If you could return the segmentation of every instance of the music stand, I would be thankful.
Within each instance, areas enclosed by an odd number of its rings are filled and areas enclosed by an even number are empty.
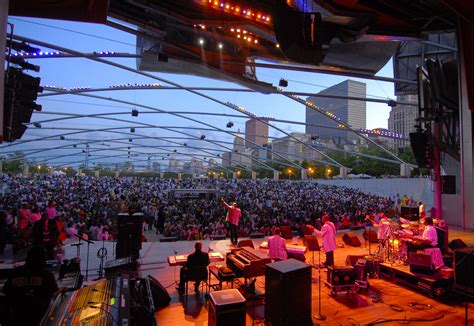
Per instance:
[[[318,320],[325,320],[326,316],[322,315],[321,312],[321,258],[320,260],[321,254],[321,248],[318,241],[317,237],[313,235],[305,235],[304,240],[308,249],[308,250],[312,252],[312,264],[313,268],[315,267],[314,262],[314,252],[318,250],[318,293],[319,291],[318,300],[318,313],[314,315],[314,318]]]

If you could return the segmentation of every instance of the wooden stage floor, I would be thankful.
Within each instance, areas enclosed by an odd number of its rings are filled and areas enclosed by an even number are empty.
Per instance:
[[[325,321],[313,320],[315,325],[374,325],[388,319],[393,319],[394,321],[382,323],[386,325],[397,325],[410,320],[412,324],[439,325],[474,325],[474,315],[473,304],[469,302],[468,311],[468,323],[465,323],[465,307],[462,295],[449,295],[439,298],[432,298],[414,290],[390,282],[382,279],[370,278],[370,288],[351,296],[330,296],[328,288],[322,284],[321,289],[321,311],[326,317]],[[176,253],[192,253],[195,242],[187,241],[164,243],[157,242],[147,243],[142,250],[140,268],[142,275],[152,275],[166,288],[172,299],[171,304],[157,313],[157,320],[159,326],[207,325],[208,317],[207,303],[203,296],[194,294],[191,283],[187,301],[179,297],[175,289],[176,283],[179,279],[179,267],[169,267],[166,261],[167,257]],[[264,305],[263,301],[256,301],[254,305],[247,302],[247,325],[263,325]],[[368,247],[363,243],[361,247],[352,247],[346,246],[336,249],[335,254],[336,265],[344,265],[347,255],[362,255],[368,253]],[[203,241],[203,249],[211,248],[224,254],[229,248],[229,239],[218,241]],[[450,230],[450,239],[461,238],[469,245],[474,245],[474,233]],[[315,315],[318,311],[318,282],[312,284],[312,308]],[[264,292],[264,277],[258,277],[256,284],[257,292]],[[337,243],[342,245],[342,233],[338,233]],[[265,239],[254,239],[256,247]],[[311,253],[306,253],[307,262],[311,262]],[[313,268],[313,277],[318,277],[318,270]],[[323,268],[321,275],[324,280],[326,276]],[[299,240],[295,238],[288,243],[294,243]],[[419,303],[415,306],[409,304],[413,302]],[[225,263],[218,261],[217,266]],[[255,318],[252,324],[252,314]],[[224,284],[224,288],[231,287]]]

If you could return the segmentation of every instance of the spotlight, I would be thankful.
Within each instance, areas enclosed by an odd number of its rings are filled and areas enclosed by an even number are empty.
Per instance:
[[[200,45],[203,45],[204,43],[204,39],[203,38],[199,38],[198,42],[199,42]]]
[[[133,109],[131,114],[132,114],[133,117],[137,117],[139,113],[139,111],[135,109]]]
[[[397,106],[397,102],[393,100],[388,100],[387,103],[388,106],[393,108],[394,107],[395,107]]]
[[[65,137],[64,136],[60,136],[60,140],[65,140]]]
[[[207,137],[205,135],[201,135],[200,138],[202,140],[203,140]]]
[[[219,49],[222,49],[223,48],[223,44],[221,43],[219,43],[218,46]]]
[[[73,148],[77,148],[77,144],[76,146],[74,143]]]
[[[37,128],[41,128],[41,124],[37,122],[33,123],[33,125]]]
[[[175,154],[177,151],[175,148],[174,150]]]
[[[130,137],[129,142],[132,142],[132,139]]]
[[[311,140],[316,140],[320,137],[316,135],[311,135]]]
[[[282,78],[281,78],[279,82],[279,86],[282,87],[287,87],[288,85],[288,81]]]
[[[187,146],[187,143],[184,143],[183,146]]]
[[[131,127],[133,128],[130,128],[130,132],[133,133],[135,133],[135,128]]]
[[[233,121],[232,123],[231,121],[227,123],[226,126],[228,128],[232,128],[234,124],[233,125]]]

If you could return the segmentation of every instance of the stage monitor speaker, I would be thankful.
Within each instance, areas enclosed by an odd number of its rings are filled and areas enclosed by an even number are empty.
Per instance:
[[[357,235],[354,233],[348,232],[350,233],[345,233],[342,238],[344,243],[347,245],[355,247],[360,247],[361,245],[361,243]]]
[[[209,293],[209,300],[208,326],[245,326],[246,322],[246,300],[237,289],[227,289],[229,290],[216,291]]]
[[[166,289],[162,286],[160,282],[151,276],[148,276],[149,281],[151,289],[151,294],[152,294],[155,311],[159,311],[158,310],[167,306],[170,304],[171,299]]]
[[[117,217],[118,234],[117,235],[116,258],[123,258],[131,256],[134,259],[138,259],[141,246],[142,234],[143,218],[143,214],[137,213],[130,215],[126,213],[120,213]]]
[[[448,244],[449,250],[450,248],[453,252],[454,251],[458,249],[462,249],[467,247],[466,243],[461,239],[454,239]]]
[[[250,247],[254,249],[255,247],[252,240],[250,239],[246,239],[238,241],[237,247],[239,248],[244,247]]]
[[[433,268],[432,267],[432,262],[431,255],[421,254],[416,253],[414,252],[410,252],[409,255],[409,260],[410,272],[414,273],[433,274],[434,272]]]
[[[283,261],[267,264],[265,268],[265,319],[266,325],[272,326],[295,325],[313,325],[312,321],[311,304],[311,265],[306,264],[294,259],[289,259]]]
[[[474,247],[466,247],[466,248],[455,250],[454,255],[454,291],[463,294],[467,293],[470,297],[474,297],[474,279],[472,276],[474,269]]]
[[[359,259],[364,259],[365,255],[347,255],[345,263],[346,266],[350,266],[354,267]]]
[[[376,231],[372,229],[365,229],[363,233],[363,237],[365,241],[369,241],[371,243],[378,243],[378,237]]]
[[[442,194],[456,194],[456,183],[455,176],[453,175],[444,175],[446,176],[441,176],[442,190]]]
[[[293,239],[293,235],[291,230],[290,227],[286,226],[280,226],[281,236],[285,239]]]

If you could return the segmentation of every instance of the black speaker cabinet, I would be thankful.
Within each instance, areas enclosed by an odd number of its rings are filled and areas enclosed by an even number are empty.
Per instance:
[[[157,311],[169,305],[171,300],[171,299],[167,291],[160,282],[151,276],[148,276],[149,283],[154,305],[155,311]]]
[[[470,296],[471,298],[474,297],[474,279],[472,275],[474,271],[474,247],[466,247],[466,248],[455,250],[454,255],[454,291],[461,294],[466,294]]]
[[[141,248],[142,232],[143,218],[143,214],[137,213],[130,215],[126,213],[120,213],[117,217],[117,222],[118,232],[117,237],[116,258],[123,258],[131,256],[134,260],[139,258],[139,252]]]
[[[282,325],[313,325],[312,321],[311,304],[311,265],[292,259],[267,264],[265,268],[265,275],[266,279],[265,284],[265,324],[271,326]]]
[[[453,239],[448,245],[449,249],[453,250],[454,251],[458,249],[462,249],[467,247],[466,243],[461,239]]]
[[[445,194],[456,194],[456,183],[455,176],[453,175],[444,175],[446,176],[441,176],[442,180],[441,181],[442,189],[442,193]]]
[[[210,292],[208,320],[208,326],[245,326],[246,320],[246,300],[237,289],[231,289],[227,290]]]
[[[361,243],[357,235],[357,234],[349,232],[350,233],[345,233],[342,238],[344,243],[347,245],[355,247],[360,247],[361,245]]]

